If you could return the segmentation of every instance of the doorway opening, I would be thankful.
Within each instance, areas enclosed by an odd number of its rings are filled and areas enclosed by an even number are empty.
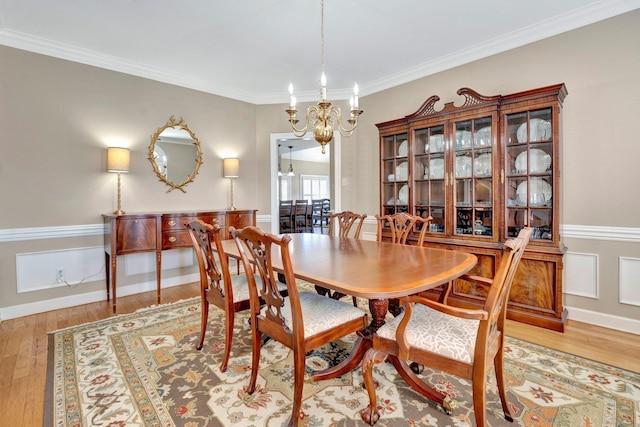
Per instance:
[[[324,173],[316,173],[313,171],[328,171],[329,191],[332,211],[340,211],[341,189],[341,142],[340,135],[334,135],[334,139],[327,146],[327,153],[322,154],[319,144],[312,138],[298,138],[292,133],[271,133],[270,138],[271,206],[271,232],[279,234],[279,203],[283,195],[290,199],[304,199],[304,190],[302,177],[310,175],[324,175]],[[290,163],[293,168],[294,176],[289,176]],[[286,195],[281,191],[286,187]],[[284,180],[284,187],[280,186]],[[277,173],[281,171],[282,177]]]

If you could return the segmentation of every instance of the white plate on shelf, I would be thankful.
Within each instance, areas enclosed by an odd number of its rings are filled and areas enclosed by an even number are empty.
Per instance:
[[[491,146],[492,143],[491,126],[486,126],[476,131],[474,137],[475,147],[484,147]]]
[[[529,137],[529,141],[538,141],[551,139],[552,135],[551,122],[543,119],[534,118],[530,120],[531,126],[531,131]],[[527,123],[525,122],[519,126],[517,132],[517,136],[518,142],[527,142]]]
[[[456,156],[456,177],[462,178],[471,176],[471,164],[472,162],[470,156]]]
[[[456,131],[456,149],[466,149],[471,148],[471,132],[469,131]]]
[[[395,175],[396,181],[406,181],[408,178],[408,164],[407,162],[403,162],[399,164],[398,164],[396,168]]]
[[[409,189],[408,185],[403,185],[400,189],[398,195],[397,203],[395,204],[404,205],[408,204],[409,194]]]
[[[444,160],[440,158],[431,159],[429,169],[429,177],[432,179],[440,179],[444,178]]]
[[[531,206],[542,206],[546,205],[551,201],[552,195],[552,186],[545,180],[539,177],[535,177],[530,179],[531,192],[531,196],[529,200],[527,198],[527,182],[525,181],[519,184],[516,191],[516,204],[522,206],[529,204]]]
[[[398,149],[398,156],[400,157],[404,157],[408,156],[408,141],[406,140],[404,140],[400,145]]]
[[[444,150],[444,136],[445,135],[441,134],[430,135],[429,143],[425,148],[425,152],[443,152]]]
[[[542,173],[548,170],[551,164],[551,157],[548,153],[541,149],[534,148],[529,150],[531,154],[530,161],[530,168],[529,173]],[[527,151],[522,151],[516,158],[515,164],[516,170],[527,174],[527,158],[528,156]]]
[[[474,163],[474,171],[476,176],[491,176],[492,158],[490,153],[484,153],[475,158]]]

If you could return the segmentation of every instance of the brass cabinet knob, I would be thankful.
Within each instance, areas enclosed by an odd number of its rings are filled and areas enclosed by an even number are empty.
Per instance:
[[[174,226],[176,225],[176,221],[172,220],[170,220],[169,223],[170,226]]]
[[[173,236],[172,236],[168,238],[169,242],[173,243],[177,241],[177,238]]]
[[[212,223],[212,224],[216,224],[219,223],[219,219],[217,218],[213,218]]]

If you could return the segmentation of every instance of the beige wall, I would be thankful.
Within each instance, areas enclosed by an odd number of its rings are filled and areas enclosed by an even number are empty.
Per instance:
[[[240,157],[240,176],[235,183],[235,205],[239,208],[253,208],[259,190],[256,186],[256,107],[250,104],[110,71],[0,46],[0,97],[1,101],[0,126],[2,132],[0,149],[0,230],[95,224],[102,223],[101,213],[111,213],[116,207],[116,174],[106,173],[106,147],[111,144],[131,148],[130,174],[122,174],[122,206],[128,212],[223,209],[229,206],[228,181],[222,177],[222,157]],[[159,181],[147,159],[150,136],[172,116],[182,117],[201,142],[204,160],[196,180],[185,187],[186,193],[176,190],[167,193],[169,187]],[[104,289],[103,282],[84,284],[74,289],[61,288],[20,294],[16,293],[16,254],[102,245],[102,235],[88,237],[2,242],[0,248],[0,308]],[[119,278],[119,285],[154,279],[154,274]]]
[[[227,182],[221,178],[221,157],[232,154],[241,157],[241,176],[236,182],[236,206],[257,208],[262,215],[270,213],[269,165],[269,134],[289,132],[284,105],[254,105],[0,46],[2,111],[0,125],[3,131],[0,161],[0,229],[99,223],[101,213],[114,210],[115,176],[105,173],[106,145],[111,138],[125,139],[132,148],[132,173],[123,177],[123,205],[127,212],[227,207]],[[640,142],[636,131],[640,94],[640,11],[636,11],[361,98],[363,113],[356,134],[342,141],[342,208],[375,215],[379,209],[378,133],[375,124],[412,113],[431,95],[440,95],[442,103],[458,100],[454,92],[461,87],[469,87],[485,95],[505,94],[565,82],[569,94],[564,103],[562,182],[563,225],[628,229],[637,237],[639,204],[637,186],[640,181]],[[165,192],[167,187],[158,182],[145,156],[150,136],[171,114],[184,117],[203,144],[204,165],[195,181],[186,187],[187,193]],[[624,243],[609,239],[597,240],[579,234],[564,239],[570,251],[598,256],[599,297],[590,298],[567,295],[566,305],[607,315],[640,321],[640,306],[618,303],[618,257],[640,258],[639,238]],[[27,296],[15,294],[15,253],[97,244],[98,237],[27,242],[0,243],[0,308],[59,295],[59,291],[34,292]],[[384,61],[384,49],[376,52]],[[101,289],[102,284],[89,285]]]

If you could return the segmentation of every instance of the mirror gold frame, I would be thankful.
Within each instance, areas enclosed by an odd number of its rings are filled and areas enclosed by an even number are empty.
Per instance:
[[[202,153],[199,140],[196,136],[190,129],[182,117],[177,122],[172,115],[168,122],[159,128],[151,137],[151,143],[149,147],[148,158],[152,165],[155,172],[159,179],[171,188],[167,192],[178,189],[185,193],[187,192],[183,187],[194,180],[195,177],[198,173],[199,169],[203,162],[202,157]],[[156,143],[159,139],[162,132],[168,128],[172,128],[186,131],[190,136],[197,151],[197,155],[195,159],[195,168],[191,174],[187,176],[186,180],[180,183],[174,183],[165,176],[156,162],[154,154]]]

